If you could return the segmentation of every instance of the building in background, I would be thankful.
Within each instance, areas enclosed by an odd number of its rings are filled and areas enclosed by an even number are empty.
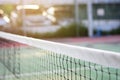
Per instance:
[[[87,5],[88,1],[91,1],[92,3],[92,10],[93,8],[92,12],[93,18],[92,16],[93,20],[93,28],[104,30],[109,30],[120,27],[120,0],[78,0],[79,6],[79,10],[80,22],[84,23],[87,26],[89,26],[88,19],[87,9]],[[71,19],[75,20],[74,19],[74,0],[0,0],[0,4],[9,4],[7,3],[12,4],[33,4],[46,5],[44,6],[48,7],[52,6],[56,8],[54,16],[55,16],[57,20],[66,21],[69,23],[69,21],[73,21]]]
[[[118,28],[119,26],[120,28],[120,0],[91,0],[92,4],[92,9],[93,23],[93,27],[94,29],[98,29],[107,31]],[[70,20],[65,22],[71,23],[69,21],[73,21],[71,19],[74,19],[74,4],[73,0],[71,0],[67,1],[63,0],[56,2],[55,1],[57,0],[55,0],[52,2],[54,9],[55,7],[54,13],[54,17],[55,15],[56,19],[62,21],[70,19]],[[87,6],[88,0],[78,0],[79,4],[79,18],[82,23],[88,27],[89,26],[88,17],[87,10]]]

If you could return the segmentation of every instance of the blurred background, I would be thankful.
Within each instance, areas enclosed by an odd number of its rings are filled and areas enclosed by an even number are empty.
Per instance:
[[[55,38],[74,37],[97,37],[113,35],[119,35],[120,33],[120,0],[59,0],[61,1],[55,0],[0,0],[0,30],[12,33],[28,36],[38,38],[45,38],[43,39],[50,38]]]
[[[0,80],[41,80],[98,80],[120,80],[120,54],[119,56],[120,50],[120,0],[0,0],[0,70]],[[17,36],[21,34],[23,36]],[[34,38],[28,38],[32,36]],[[57,41],[59,43],[53,43]],[[63,42],[64,44],[58,44]],[[93,49],[87,49],[89,48],[95,48]],[[70,45],[64,45],[65,44],[70,44]],[[75,46],[69,46],[73,45]]]

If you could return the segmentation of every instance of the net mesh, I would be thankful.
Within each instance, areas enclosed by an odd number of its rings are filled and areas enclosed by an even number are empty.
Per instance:
[[[85,48],[84,47],[84,51],[81,50],[81,48],[77,48],[81,51],[77,51],[79,52],[78,54],[80,55],[76,55],[76,46],[75,48],[70,45],[65,46],[64,44],[60,44],[56,43],[57,44],[50,42],[50,43],[46,41],[45,40],[46,44],[42,45],[43,42],[40,40],[35,40],[31,38],[24,37],[6,33],[1,32],[0,39],[0,80],[120,80],[120,66],[118,62],[120,61],[120,57],[119,53],[116,53],[112,55],[114,60],[114,62],[112,62],[112,58],[109,59],[109,55],[112,53],[110,52],[106,52],[104,51],[105,55],[106,53],[108,56],[101,54],[104,53],[99,51],[94,50],[90,51]],[[99,62],[97,63],[93,61],[89,61],[86,59],[83,60],[82,58],[78,57],[79,56],[85,57],[83,55],[85,50],[91,55],[94,57],[96,57],[99,59],[100,55],[96,56],[92,55],[95,54],[95,55],[99,53],[105,57],[101,58],[101,65]],[[51,48],[56,50],[54,50],[43,48],[47,46],[43,46],[47,44],[49,43],[49,47],[47,48],[53,47]],[[108,58],[106,59],[104,59],[108,62],[110,61],[111,63],[102,64],[106,62],[102,62],[104,58]],[[67,51],[64,52],[61,46],[64,48],[68,48],[69,51]],[[71,50],[70,49],[70,48],[74,48],[75,51]],[[75,55],[76,56],[70,56],[69,54]],[[40,44],[38,44],[37,41],[40,42],[42,43]],[[39,47],[35,46],[36,43]],[[116,65],[113,64],[117,62],[117,65],[115,64]],[[26,40],[26,44],[22,44],[25,43],[25,42]],[[21,41],[24,43],[20,43]],[[62,51],[63,53],[61,53],[61,49]],[[28,38],[29,40],[29,41],[27,40]],[[22,40],[23,40],[25,41],[23,42]],[[67,53],[65,54],[64,54],[65,52]],[[86,57],[91,57],[89,56],[88,56]],[[97,58],[96,61],[98,61]],[[32,45],[34,46],[29,46]],[[9,41],[8,39],[9,37]],[[59,48],[58,46],[59,44]]]
[[[13,74],[15,75],[13,76],[19,77],[15,74],[20,74],[20,69],[19,71],[20,67],[20,62],[19,64],[20,60],[20,54],[18,53],[19,49],[19,45],[18,47],[19,44],[13,41],[7,40],[6,39],[0,38],[0,58],[1,64],[3,64],[6,69]],[[5,73],[4,71],[4,75],[5,77]]]

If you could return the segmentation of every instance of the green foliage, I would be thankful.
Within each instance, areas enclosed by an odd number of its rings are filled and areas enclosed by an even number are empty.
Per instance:
[[[75,36],[76,32],[76,28],[75,25],[71,24],[73,25],[65,26],[67,27],[62,27],[57,31],[54,33],[55,37],[71,37]]]
[[[71,24],[65,27],[60,28],[59,30],[54,33],[55,35],[55,37],[73,37],[77,36],[77,31],[79,32],[79,36],[87,36],[87,32],[88,32],[86,27],[82,25],[79,25],[77,29],[77,27],[76,24]],[[78,28],[80,30],[77,30]]]
[[[53,32],[48,32],[43,34],[41,33],[42,34],[38,33],[33,33],[35,34],[31,33],[27,33],[27,37],[28,36],[32,37],[30,36],[37,38],[56,38],[69,37],[76,37],[76,25],[74,24],[70,24],[70,25],[63,27],[62,27],[58,30],[57,31],[52,33]],[[79,30],[78,30],[79,32],[79,36],[87,36],[88,33],[87,28],[82,25],[79,25]]]
[[[21,31],[21,28],[10,28],[4,29],[5,30],[3,31],[8,32],[21,35],[25,35],[29,37],[40,38],[44,39],[49,38],[56,38],[71,37],[76,37],[76,25],[74,24],[72,24],[65,27],[62,27],[58,30],[55,32],[40,33],[38,33],[26,32],[26,35],[25,33],[22,29]],[[119,35],[120,33],[120,27],[116,28],[118,29],[114,29],[110,31],[101,31],[101,34],[102,36],[107,35]],[[82,25],[79,25],[79,37],[88,36],[88,32],[86,27]],[[97,31],[95,30],[94,34],[96,35]],[[4,30],[2,29],[0,29],[2,30]]]
[[[115,34],[120,34],[120,26],[119,28],[111,30],[110,33],[110,34],[117,35]]]
[[[75,24],[70,24],[70,25],[62,27],[55,32],[40,33],[38,33],[26,32],[26,36],[37,38],[56,38],[69,37],[75,37],[78,35],[76,33],[78,32],[76,32],[78,28],[77,29]],[[20,29],[22,28],[15,28],[17,29],[13,28],[8,28],[10,29],[5,29],[6,32],[14,33],[15,34],[24,35],[25,32],[22,30]],[[88,32],[87,33],[87,28],[82,25],[77,26],[79,27],[79,31],[78,29],[79,33],[79,37],[82,36],[87,36]]]
[[[0,9],[2,9],[5,13],[5,15],[6,13],[9,17],[11,12],[14,8],[14,5],[7,4],[5,5],[0,5]]]

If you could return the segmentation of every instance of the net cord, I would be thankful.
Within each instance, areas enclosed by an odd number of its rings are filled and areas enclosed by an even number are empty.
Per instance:
[[[32,38],[30,37],[22,36],[13,34],[0,31],[0,37],[3,38],[14,41],[24,44],[38,48],[39,48],[51,51],[55,53],[60,54],[67,55],[67,56],[83,60],[94,63],[102,65],[106,67],[120,68],[120,63],[119,65],[120,59],[120,53],[109,51],[95,49],[83,47],[70,45],[66,44],[58,43],[44,40]]]

